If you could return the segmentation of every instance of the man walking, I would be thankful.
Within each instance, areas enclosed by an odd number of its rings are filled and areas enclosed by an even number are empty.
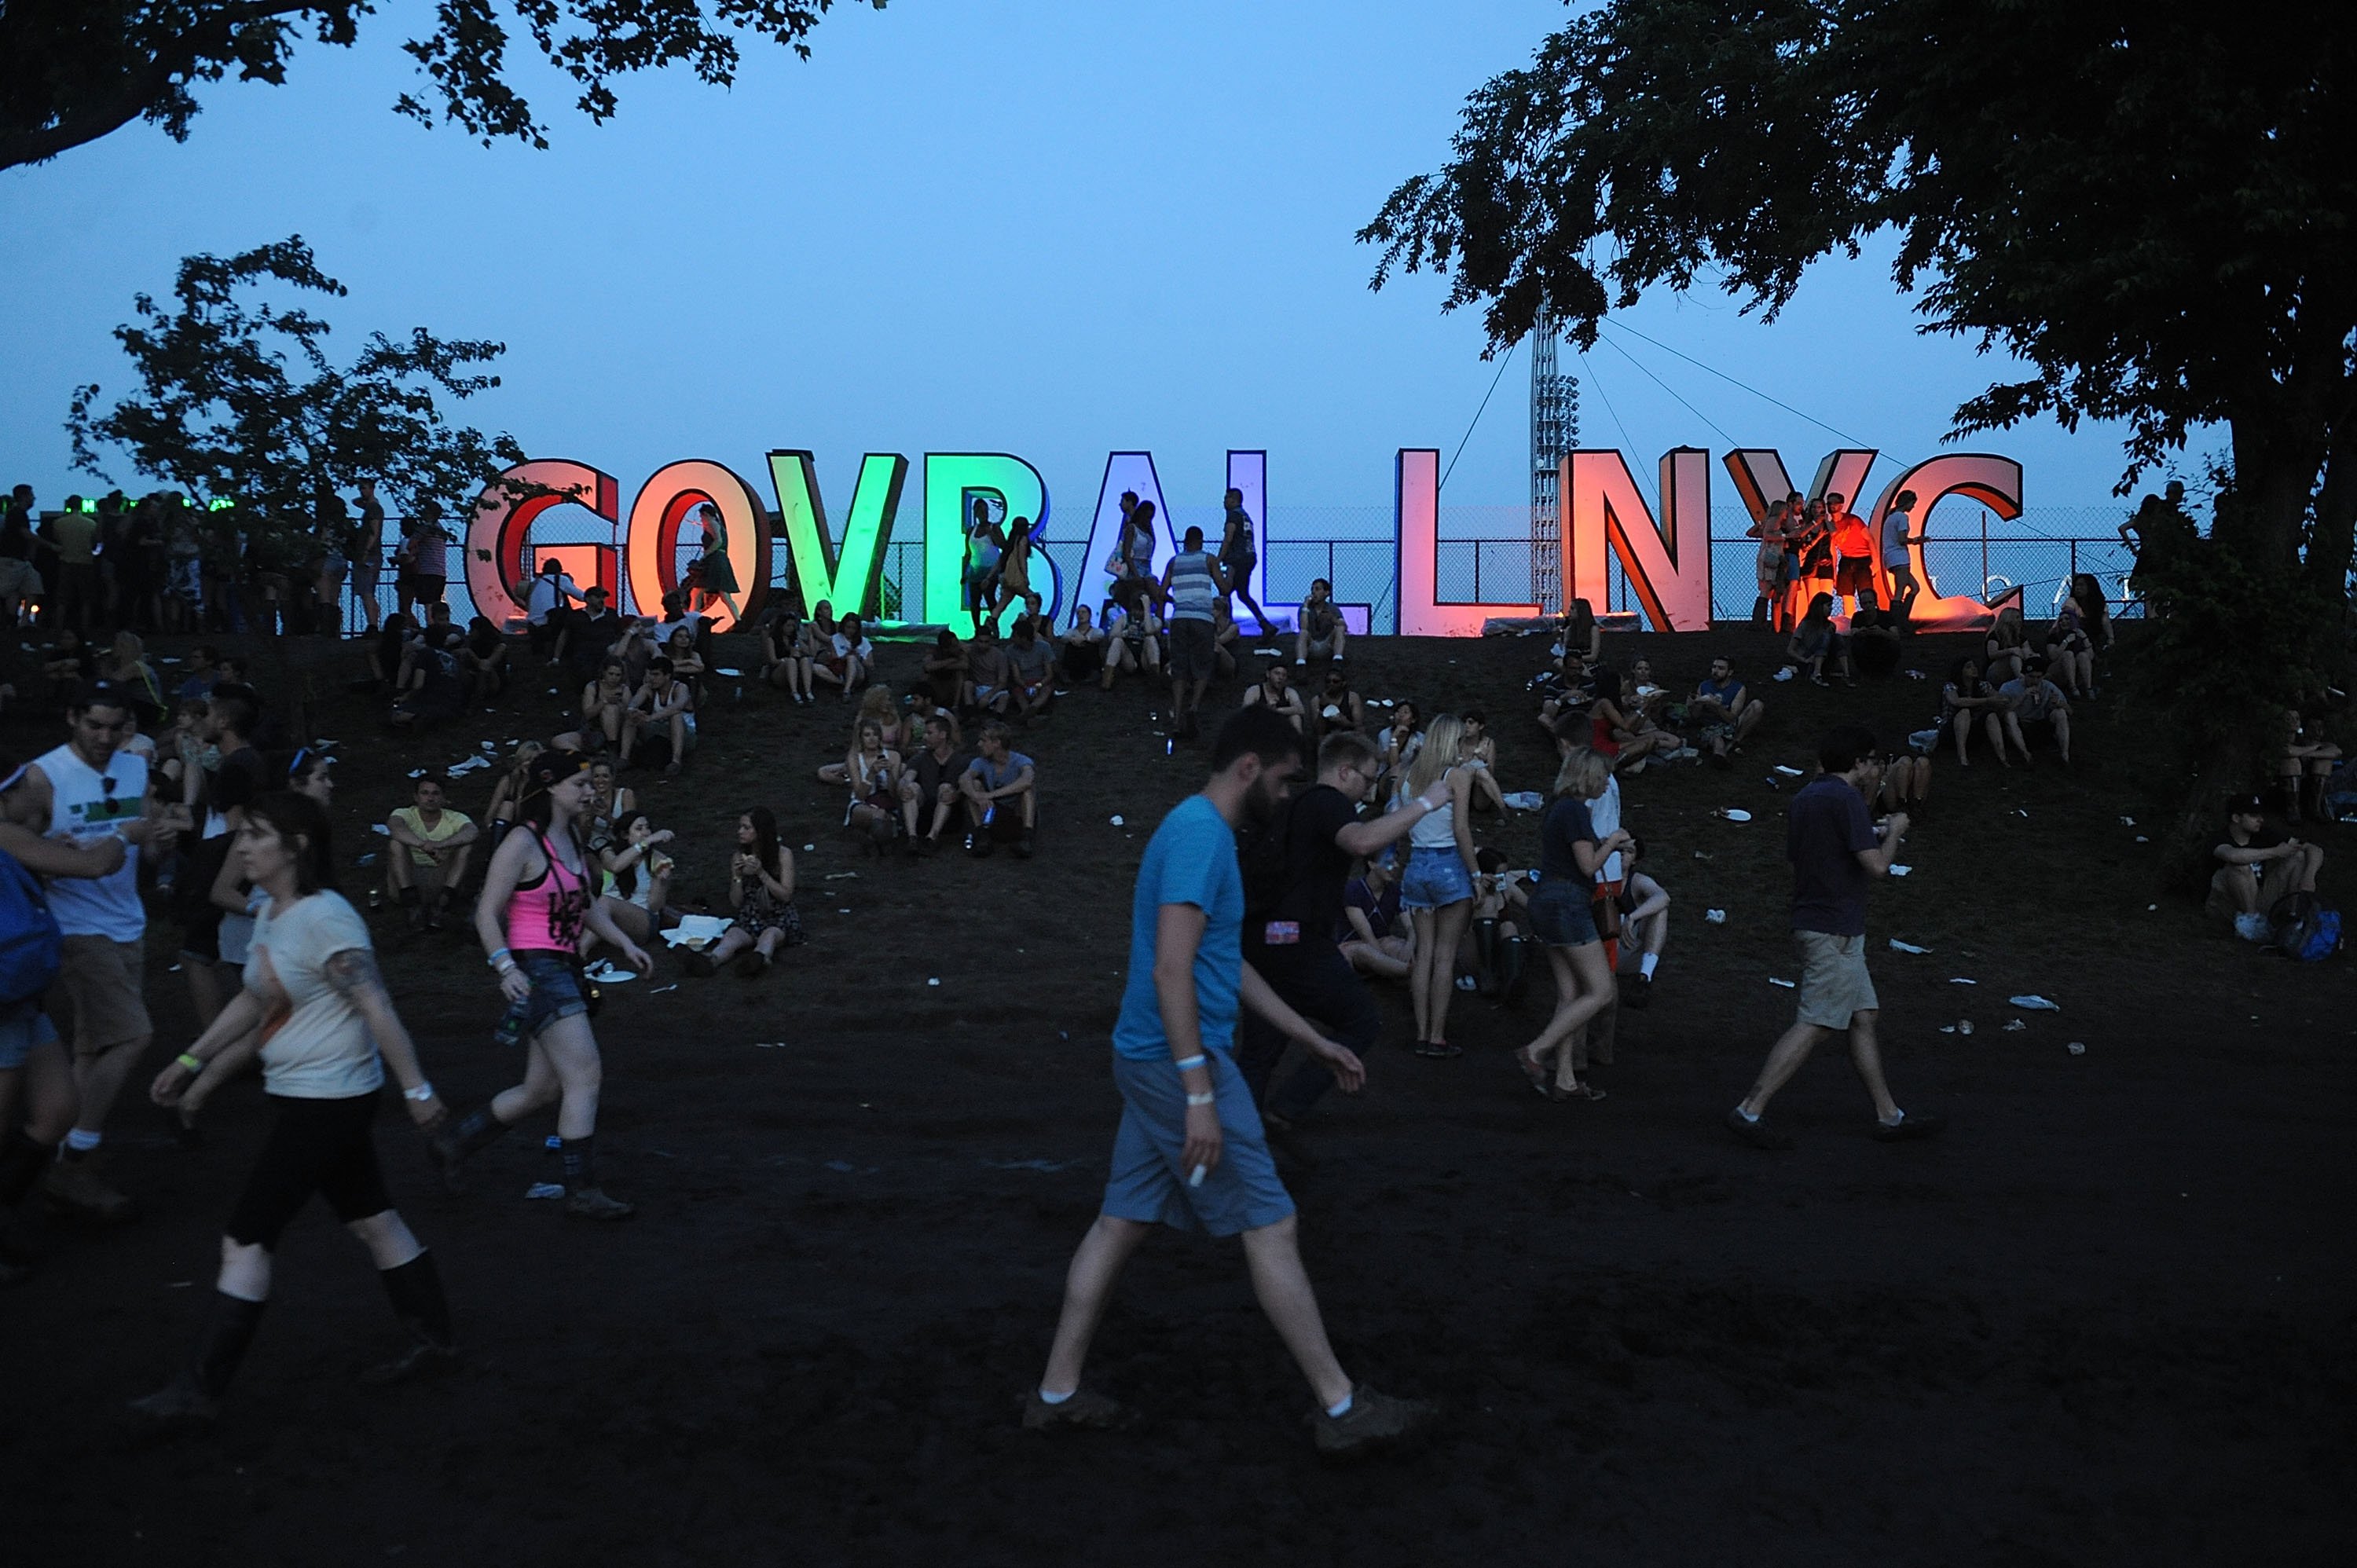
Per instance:
[[[1829,1033],[1847,1031],[1854,1067],[1873,1101],[1877,1139],[1893,1142],[1936,1135],[1945,1122],[1936,1115],[1905,1113],[1892,1100],[1884,1078],[1876,1035],[1878,1004],[1865,958],[1865,916],[1871,880],[1887,875],[1909,822],[1904,812],[1890,815],[1878,839],[1866,803],[1878,789],[1883,768],[1871,734],[1855,725],[1834,730],[1820,746],[1821,775],[1795,796],[1789,811],[1788,854],[1796,875],[1792,919],[1803,961],[1796,1020],[1773,1047],[1748,1097],[1727,1115],[1727,1126],[1739,1140],[1760,1148],[1789,1148],[1792,1139],[1765,1126],[1760,1119],[1769,1101]]]
[[[1228,591],[1218,563],[1204,550],[1202,529],[1190,526],[1184,535],[1182,550],[1171,558],[1161,579],[1158,597],[1168,607],[1168,634],[1173,703],[1171,736],[1191,739],[1200,730],[1199,708],[1215,663],[1214,606]]]
[[[1347,1376],[1334,1355],[1297,1247],[1295,1207],[1276,1176],[1249,1091],[1230,1054],[1239,1004],[1268,1017],[1330,1066],[1348,1091],[1364,1081],[1358,1058],[1319,1034],[1278,998],[1242,957],[1243,880],[1235,851],[1236,824],[1273,815],[1299,764],[1298,739],[1286,720],[1257,708],[1231,716],[1214,740],[1211,779],[1168,815],[1148,844],[1134,893],[1130,959],[1121,1013],[1114,1033],[1114,1075],[1125,1104],[1102,1211],[1072,1259],[1052,1351],[1043,1379],[1026,1404],[1026,1428],[1113,1428],[1125,1423],[1124,1407],[1081,1384],[1087,1351],[1123,1265],[1155,1224],[1241,1237],[1256,1298],[1316,1392],[1315,1439],[1320,1452],[1350,1455],[1401,1440],[1430,1423],[1436,1406],[1385,1396]]]
[[[1390,813],[1362,822],[1357,813],[1382,772],[1380,754],[1364,734],[1345,730],[1332,734],[1318,748],[1316,783],[1280,809],[1279,826],[1254,855],[1254,875],[1247,880],[1244,959],[1289,1007],[1332,1032],[1361,1058],[1379,1042],[1383,1012],[1338,945],[1337,930],[1345,929],[1344,890],[1354,861],[1378,854],[1450,798],[1445,779]],[[1283,1032],[1261,1017],[1243,1018],[1240,1067],[1262,1104],[1265,1122],[1273,1132],[1286,1133],[1336,1081],[1335,1072],[1321,1059],[1306,1060],[1272,1092],[1268,1086],[1286,1044]]]
[[[118,868],[102,877],[52,880],[48,901],[64,936],[59,984],[73,1005],[72,1051],[81,1110],[60,1160],[43,1177],[43,1191],[60,1207],[103,1224],[134,1219],[132,1201],[102,1179],[94,1165],[104,1123],[116,1095],[153,1037],[144,999],[144,910],[138,891],[139,854],[127,854]],[[70,740],[31,763],[7,801],[11,821],[84,847],[111,835],[156,856],[168,854],[178,834],[157,821],[146,762],[118,748],[136,727],[124,696],[103,685],[74,699],[69,710]]]

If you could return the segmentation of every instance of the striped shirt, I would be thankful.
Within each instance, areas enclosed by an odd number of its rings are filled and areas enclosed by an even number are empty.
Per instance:
[[[1210,621],[1214,618],[1214,607],[1220,596],[1218,585],[1212,574],[1211,555],[1200,550],[1175,554],[1170,564],[1169,586],[1174,607],[1171,613],[1171,619]]]

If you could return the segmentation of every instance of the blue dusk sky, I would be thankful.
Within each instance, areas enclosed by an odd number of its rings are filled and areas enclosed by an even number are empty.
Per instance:
[[[423,4],[383,5],[353,49],[302,48],[286,86],[215,85],[185,145],[141,125],[0,179],[0,263],[10,281],[0,394],[0,483],[30,480],[45,501],[103,486],[70,470],[62,418],[76,382],[127,389],[127,365],[109,335],[140,291],[167,294],[178,257],[303,235],[351,295],[325,305],[345,354],[371,328],[503,339],[502,386],[461,411],[540,456],[577,457],[619,475],[626,499],[663,461],[710,456],[767,486],[765,450],[810,447],[838,516],[861,451],[1012,451],[1048,479],[1061,535],[1084,525],[1109,449],[1150,448],[1173,501],[1216,504],[1224,448],[1267,447],[1272,507],[1388,504],[1394,447],[1458,447],[1494,378],[1475,313],[1441,314],[1442,285],[1424,275],[1368,291],[1375,254],[1352,240],[1398,180],[1440,163],[1467,92],[1526,58],[1566,11],[1545,0],[1300,3],[897,0],[887,12],[839,5],[813,35],[813,59],[752,44],[733,91],[705,89],[682,71],[622,80],[619,118],[594,126],[551,72],[524,71],[554,146],[482,145],[392,114],[397,94],[423,88],[398,46]],[[1630,326],[1906,463],[1934,453],[1956,403],[2012,367],[1917,329],[1879,245],[1862,261],[1821,263],[1782,319],[1765,327],[1721,295],[1653,295],[1623,317]],[[1582,444],[1624,447],[1646,489],[1669,446],[1773,445],[1803,479],[1836,436],[1632,337],[1564,365],[1582,377]],[[2116,430],[2040,424],[1969,444],[2021,459],[2031,506],[2104,508],[2123,461]],[[1514,504],[1526,495],[1528,350],[1516,354],[1447,485],[1448,504]]]

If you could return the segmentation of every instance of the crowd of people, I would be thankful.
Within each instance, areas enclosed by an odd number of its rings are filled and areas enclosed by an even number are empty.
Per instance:
[[[260,1322],[280,1231],[316,1191],[369,1251],[407,1337],[382,1380],[447,1363],[457,1341],[433,1259],[393,1206],[377,1166],[371,1127],[388,1071],[454,1192],[471,1157],[552,1107],[565,1210],[600,1222],[634,1212],[602,1184],[595,1149],[603,1069],[593,1024],[604,965],[647,975],[674,940],[684,974],[760,976],[802,940],[794,850],[768,806],[743,810],[730,844],[697,846],[719,896],[682,897],[683,847],[633,787],[683,771],[717,681],[709,607],[738,591],[708,518],[705,560],[657,616],[628,615],[550,561],[516,590],[525,626],[456,625],[443,598],[439,520],[412,522],[390,611],[368,580],[352,685],[383,697],[390,726],[433,726],[493,703],[526,669],[554,681],[565,708],[550,741],[526,741],[493,765],[478,816],[454,798],[457,771],[416,770],[353,907],[328,829],[332,761],[233,658],[199,644],[170,678],[145,650],[146,575],[78,574],[81,526],[31,528],[21,488],[0,536],[0,610],[37,619],[48,644],[0,698],[55,716],[67,739],[23,764],[0,757],[0,908],[56,933],[0,962],[0,1213],[38,1187],[58,1209],[102,1225],[136,1217],[105,1172],[107,1121],[152,1044],[145,946],[172,932],[197,1036],[148,1085],[191,1144],[220,1086],[259,1068],[274,1126],[224,1230],[214,1297],[185,1372],[138,1409],[161,1426],[209,1421]],[[1532,691],[1554,770],[1510,789],[1485,714],[1369,700],[1351,682],[1351,639],[1328,582],[1313,584],[1288,639],[1248,595],[1254,532],[1233,490],[1217,547],[1191,527],[1156,573],[1154,506],[1128,496],[1104,594],[1060,631],[1041,608],[1029,523],[975,506],[963,581],[973,635],[942,629],[919,651],[906,697],[893,693],[863,618],[787,593],[754,625],[759,685],[845,713],[844,743],[815,771],[844,800],[840,832],[873,855],[1034,855],[1043,829],[1040,746],[1060,703],[1135,679],[1151,692],[1166,751],[1200,736],[1211,691],[1232,712],[1209,743],[1210,781],[1156,831],[1138,877],[1114,1069],[1125,1107],[1103,1213],[1072,1263],[1061,1323],[1025,1424],[1108,1426],[1125,1413],[1080,1382],[1088,1347],[1120,1264],[1157,1222],[1243,1236],[1260,1297],[1318,1396],[1317,1443],[1339,1453],[1396,1439],[1429,1422],[1431,1407],[1354,1384],[1326,1341],[1277,1165],[1329,1090],[1357,1090],[1386,1033],[1381,987],[1398,987],[1418,1056],[1452,1059],[1451,1011],[1469,993],[1513,1008],[1544,978],[1554,1001],[1513,1060],[1527,1085],[1554,1102],[1601,1101],[1621,1010],[1648,1006],[1667,954],[1673,897],[1623,820],[1623,781],[1684,762],[1730,766],[1770,719],[1770,705],[1723,655],[1673,687],[1642,658],[1615,662],[1590,607],[1575,601]],[[1896,748],[1851,725],[1827,735],[1788,822],[1802,975],[1795,1018],[1726,1126],[1747,1145],[1783,1145],[1765,1110],[1818,1042],[1843,1033],[1883,1140],[1935,1134],[1937,1115],[1901,1110],[1882,1074],[1863,934],[1867,894],[1927,804],[1934,757],[2029,763],[2040,741],[2071,762],[2072,703],[2096,699],[2096,661],[2113,635],[2099,586],[2079,579],[2037,648],[2013,608],[1947,674],[1932,722]],[[1915,585],[1878,606],[1863,527],[1832,498],[1773,509],[1760,529],[1761,607],[1790,636],[1780,680],[1889,674]],[[479,941],[500,1001],[493,1037],[522,1052],[516,1083],[461,1116],[438,1098],[375,968],[370,918],[423,935],[452,929]],[[2237,801],[2218,850],[2213,901],[2247,936],[2285,898],[2314,892],[2322,850],[2268,822],[2259,800]],[[2283,801],[2320,814],[2339,751],[2295,720],[2276,764]],[[385,513],[369,489],[338,515],[342,572],[378,558]],[[201,572],[183,630],[256,625],[238,593],[209,598]],[[1536,816],[1536,865],[1517,871],[1483,833],[1520,811]],[[148,517],[170,553],[178,498],[114,504],[70,519]],[[286,630],[332,629],[325,568],[304,625],[278,591],[261,600]],[[1904,496],[1880,544],[1894,585],[1911,526]],[[1249,651],[1231,607],[1239,599],[1274,647]],[[70,1038],[49,1023],[48,995],[70,1003]],[[0,1241],[0,1282],[30,1273]]]

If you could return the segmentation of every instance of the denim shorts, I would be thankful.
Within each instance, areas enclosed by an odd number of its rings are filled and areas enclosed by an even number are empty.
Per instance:
[[[1413,849],[1401,882],[1401,904],[1407,908],[1437,908],[1473,898],[1473,882],[1454,845],[1444,847],[1417,846]]]
[[[59,1039],[54,1025],[42,1009],[37,996],[0,1009],[0,1072],[22,1068],[35,1047]]]
[[[572,1016],[585,1014],[587,1010],[576,964],[569,956],[549,950],[525,950],[512,954],[532,988],[524,1003],[522,1037],[528,1041],[552,1024]]]
[[[1187,1106],[1182,1079],[1168,1056],[1148,1061],[1114,1056],[1114,1077],[1125,1102],[1101,1211],[1112,1217],[1224,1237],[1266,1227],[1292,1216],[1296,1208],[1275,1170],[1251,1090],[1227,1049],[1206,1048],[1222,1136],[1222,1156],[1199,1187],[1189,1186],[1182,1165]]]
[[[1592,912],[1593,885],[1567,880],[1543,881],[1537,893],[1530,898],[1528,911],[1531,929],[1541,941],[1550,947],[1568,948],[1590,945],[1601,940]]]

